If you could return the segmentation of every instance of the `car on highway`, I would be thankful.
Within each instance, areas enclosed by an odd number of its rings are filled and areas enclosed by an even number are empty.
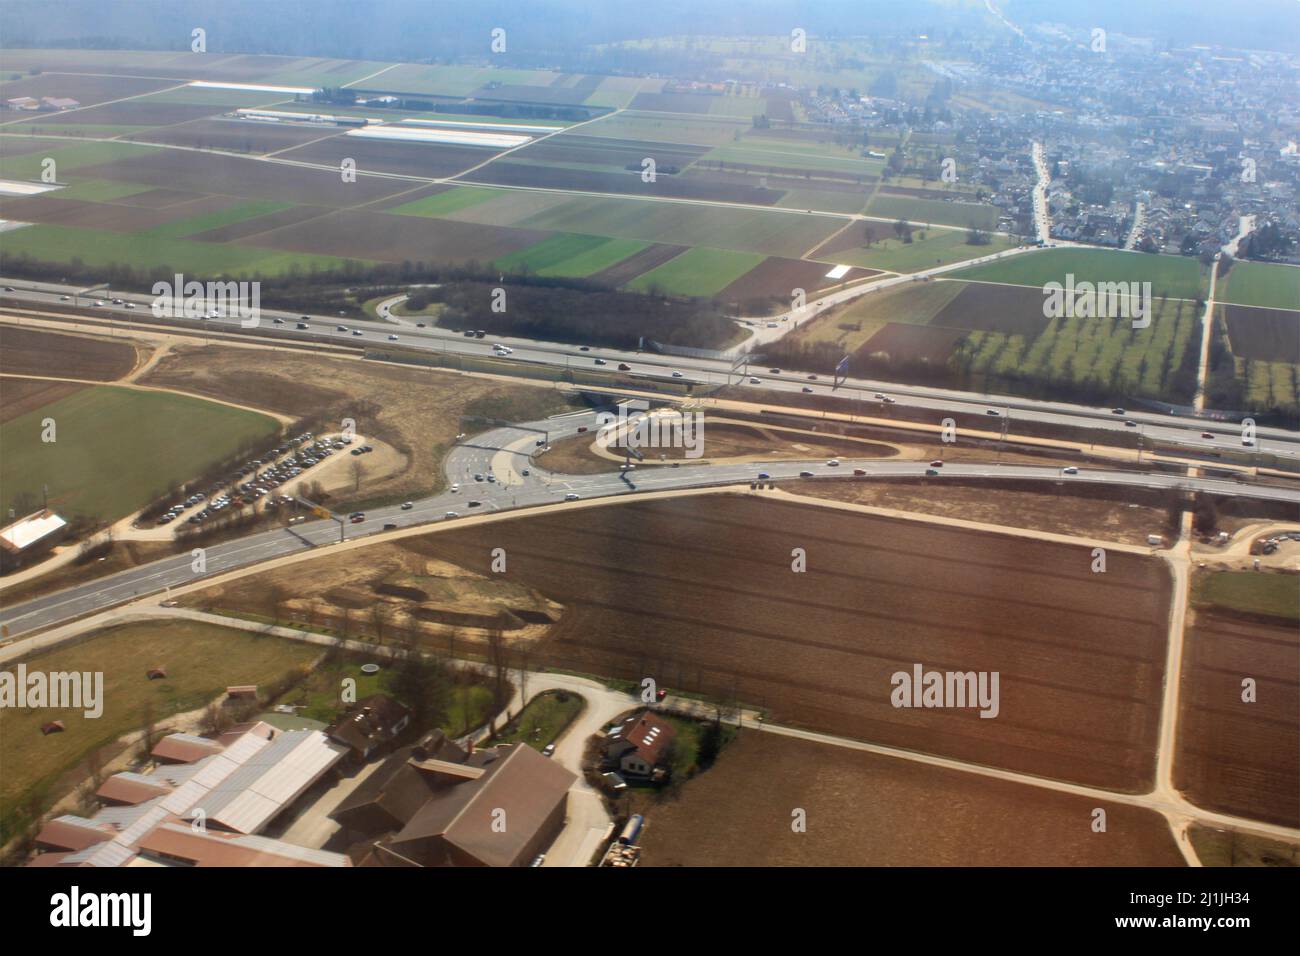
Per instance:
[[[348,328],[343,325],[336,325],[336,331],[343,332],[347,332]]]
[[[864,470],[866,469],[859,468],[855,468],[852,473],[856,476],[864,476],[868,473]]]
[[[673,378],[682,378],[684,377],[682,372],[674,370],[671,374]]]
[[[586,352],[590,351],[590,347],[585,345],[579,347],[579,351]]]
[[[5,286],[4,289],[5,292],[14,292],[15,290],[14,288],[9,286]]]
[[[272,319],[272,323],[276,325],[283,325],[284,321],[282,318],[276,317]]]
[[[937,459],[930,462],[930,467],[937,468],[942,467],[944,463],[941,459]]]
[[[1111,414],[1123,416],[1126,412],[1125,409],[1121,407],[1111,408]]]
[[[805,470],[800,472],[800,477],[805,478],[809,478],[814,477],[814,473],[811,471]]]
[[[126,303],[125,308],[128,310],[135,310],[137,307],[135,303]]]
[[[781,374],[781,370],[778,368],[770,368],[769,371],[770,374]]]
[[[803,393],[813,393],[814,389],[809,386],[805,386],[801,389]]]
[[[476,482],[480,482],[484,481],[484,475],[480,473],[475,473],[473,477]]]
[[[445,518],[455,518],[459,516],[457,512],[453,511],[447,511],[444,515]]]
[[[1067,466],[1062,469],[1062,474],[1073,475],[1078,475],[1078,468],[1074,466]]]
[[[462,333],[464,337],[473,338],[476,336],[474,330],[466,330]]]
[[[356,336],[363,336],[363,331],[359,329],[351,331],[351,335]]]
[[[826,465],[830,467],[836,467],[840,465],[840,461],[835,458],[827,460]]]
[[[932,468],[928,468],[925,472],[925,476],[938,476],[939,474],[938,470]]]
[[[475,330],[473,334],[477,338],[483,338],[487,335],[485,330]]]
[[[593,363],[598,366],[602,366],[607,365],[607,361],[600,358],[596,358]]]
[[[398,336],[395,334],[390,334],[386,337],[388,341],[398,341]]]
[[[620,363],[617,367],[619,371],[631,371],[631,366],[626,363]]]
[[[521,475],[524,477],[528,477],[531,473],[529,469],[526,468],[521,470]]]
[[[309,329],[308,323],[304,322],[298,322],[295,327],[299,330],[305,330]]]
[[[761,472],[756,476],[760,480],[769,480],[771,476],[766,472]]]
[[[393,522],[386,522],[383,526],[383,530],[392,530],[397,529],[398,525]]]
[[[409,501],[401,503],[401,510],[411,510],[413,507],[413,502]]]
[[[495,483],[497,478],[492,474],[488,474],[486,479],[488,483]]]
[[[1124,423],[1126,427],[1137,427],[1136,421],[1130,420],[1126,420]]]
[[[886,396],[882,400],[884,404],[894,404],[897,402],[894,398]]]
[[[806,378],[810,381],[817,381],[819,377],[815,374],[809,374]]]
[[[457,493],[460,491],[460,487],[459,483],[453,483],[450,487],[450,493]]]
[[[349,519],[351,523],[360,523],[364,521],[364,516],[359,515],[352,517]]]
[[[67,295],[61,295],[60,297],[60,301],[71,301],[71,297]]]
[[[93,303],[95,307],[104,307],[106,303],[102,300],[97,300]]]
[[[1214,440],[1215,435],[1207,431],[1201,433],[1201,438],[1209,440]]]
[[[469,500],[466,505],[471,508],[480,507],[482,503],[477,500]]]
[[[580,499],[580,495],[576,493],[570,492],[565,494],[564,499],[566,501],[575,501]]]
[[[1000,417],[1001,413],[994,409],[986,409],[986,415],[994,417]]]
[[[762,384],[759,378],[750,376],[749,381],[750,384]]]

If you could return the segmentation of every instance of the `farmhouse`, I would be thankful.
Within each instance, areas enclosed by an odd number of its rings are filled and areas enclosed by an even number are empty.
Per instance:
[[[616,766],[624,777],[660,780],[667,776],[668,755],[676,734],[676,728],[670,723],[647,710],[629,718],[607,737],[605,744],[606,764]]]
[[[9,570],[31,561],[47,553],[66,534],[67,522],[54,512],[45,509],[29,515],[5,527],[0,529],[0,569]]]
[[[568,791],[576,776],[523,743],[467,753],[434,733],[419,745],[396,752],[361,787],[330,816],[352,831],[370,830],[348,853],[360,866],[524,866],[553,842],[565,823]]]
[[[41,103],[33,97],[29,96],[22,96],[6,100],[6,104],[8,108],[18,110],[37,110]]]
[[[386,695],[379,694],[363,699],[350,706],[346,714],[325,732],[330,738],[350,748],[353,756],[358,759],[365,760],[398,737],[410,722],[410,713],[403,705]]]
[[[51,111],[61,111],[79,108],[81,105],[78,100],[62,97],[43,97],[42,102],[41,109]]]

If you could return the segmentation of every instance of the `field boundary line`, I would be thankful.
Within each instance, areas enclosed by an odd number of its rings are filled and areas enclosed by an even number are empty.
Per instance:
[[[86,110],[142,98],[168,92],[188,86],[190,82],[186,81],[170,87],[93,104],[60,111],[57,115],[62,116]],[[18,119],[0,122],[0,126],[9,126],[34,120],[42,116],[39,112],[32,116],[22,117]],[[83,137],[59,137],[54,138],[65,138],[75,141],[84,141]],[[101,141],[116,141],[116,137]],[[44,118],[49,118],[47,113]]]
[[[132,381],[123,380],[101,381],[15,373],[0,373],[0,379],[16,379],[58,382],[91,386],[112,387],[138,391],[171,394],[188,398],[193,398],[273,418],[283,425],[291,424],[294,420],[291,416],[261,408],[244,405],[231,401],[184,391],[173,387],[143,385]]]
[[[764,492],[764,496],[786,498],[794,503],[828,507],[878,516],[938,525],[993,534],[998,534],[1086,548],[1095,547],[1147,557],[1159,556],[1152,548],[1104,539],[1040,531],[1012,526],[895,509],[800,494],[779,487],[774,491]]]

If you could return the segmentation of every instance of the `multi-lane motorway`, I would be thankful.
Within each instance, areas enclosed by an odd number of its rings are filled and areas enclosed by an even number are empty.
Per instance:
[[[170,557],[0,610],[0,621],[11,639],[117,604],[241,567],[382,531],[388,526],[441,525],[467,515],[541,506],[564,507],[568,494],[584,499],[754,482],[763,473],[773,480],[795,478],[808,471],[815,477],[847,476],[860,469],[863,479],[925,475],[926,462],[841,459],[836,466],[822,460],[724,464],[644,464],[632,471],[570,476],[548,472],[532,460],[539,432],[545,431],[552,442],[598,426],[597,411],[591,410],[511,427],[502,427],[462,440],[447,456],[445,467],[449,484],[460,487],[423,500],[369,512],[360,524],[320,520],[289,528],[277,528],[206,548],[200,553]],[[941,481],[950,476],[1016,478],[1041,481],[1103,483],[1128,487],[1182,489],[1300,503],[1300,490],[1166,474],[1082,469],[1071,475],[1056,467],[949,463],[927,480]]]
[[[1184,445],[1190,452],[1224,448],[1271,454],[1300,463],[1300,433],[1278,428],[1256,428],[1253,445],[1243,446],[1241,423],[1182,417],[1127,408],[1121,416],[1111,409],[1003,396],[976,394],[923,386],[907,386],[851,377],[839,384],[765,366],[733,368],[730,360],[677,356],[592,347],[585,351],[578,346],[496,336],[476,340],[447,330],[311,315],[306,318],[307,330],[296,329],[303,315],[262,308],[257,327],[241,330],[238,316],[182,321],[196,328],[208,327],[225,332],[331,340],[356,346],[399,345],[404,348],[482,359],[494,356],[493,345],[501,344],[513,349],[507,361],[520,364],[616,373],[619,363],[630,365],[630,374],[698,385],[732,384],[778,392],[835,395],[852,400],[868,415],[883,410],[885,395],[899,408],[918,411],[939,423],[944,417],[968,414],[1003,417],[1049,425],[1121,432],[1140,431],[1145,441]],[[0,306],[29,306],[35,311],[58,313],[60,307],[103,301],[95,310],[125,321],[148,320],[152,297],[115,291],[78,299],[72,286],[0,278],[5,291],[0,294]],[[809,305],[814,310],[882,286],[891,279],[838,292]]]

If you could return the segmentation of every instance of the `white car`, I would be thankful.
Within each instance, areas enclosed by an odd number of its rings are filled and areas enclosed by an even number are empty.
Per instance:
[[[827,461],[826,465],[831,467],[835,467],[839,466],[840,462],[838,459],[832,458]]]
[[[1072,466],[1067,466],[1062,469],[1063,474],[1072,475],[1077,475],[1079,471],[1078,467]]]
[[[682,378],[684,374],[679,371],[672,371],[672,377],[677,378]]]
[[[127,303],[125,308],[129,310],[135,310],[137,306],[133,303]]]
[[[458,517],[458,513],[454,511],[446,511],[444,517],[447,518],[454,518]]]
[[[103,300],[97,300],[93,303],[95,307],[104,307],[105,304]]]
[[[460,489],[459,483],[453,483],[450,488],[451,493],[458,493]]]
[[[389,341],[398,341],[398,336],[395,334],[391,334],[387,337]]]
[[[409,501],[402,503],[401,508],[403,510],[411,510],[413,507],[413,502]]]
[[[580,499],[580,495],[576,493],[570,492],[565,495],[564,500],[567,501],[575,501]]]

